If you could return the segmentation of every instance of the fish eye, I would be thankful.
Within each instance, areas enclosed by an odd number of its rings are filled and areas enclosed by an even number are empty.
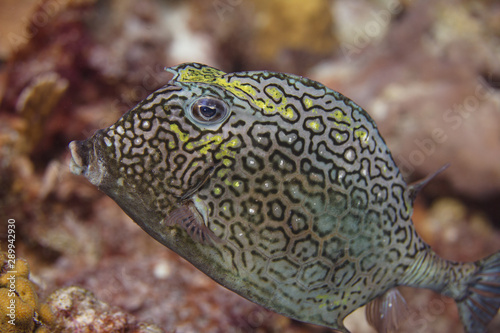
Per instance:
[[[199,122],[205,124],[211,124],[221,122],[225,119],[229,112],[227,104],[221,100],[216,98],[210,97],[201,97],[193,102],[191,106],[191,114],[194,119]]]

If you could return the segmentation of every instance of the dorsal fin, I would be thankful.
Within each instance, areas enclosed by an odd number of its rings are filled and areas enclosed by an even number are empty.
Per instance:
[[[175,74],[171,81],[178,82],[201,82],[208,83],[216,81],[220,77],[226,74],[226,73],[220,70],[203,64],[197,63],[184,63],[173,67],[165,68],[166,71]]]
[[[408,186],[409,196],[412,201],[416,198],[416,196],[421,189],[434,178],[439,174],[449,167],[450,165],[448,162],[435,172],[429,175],[423,179],[412,183]]]

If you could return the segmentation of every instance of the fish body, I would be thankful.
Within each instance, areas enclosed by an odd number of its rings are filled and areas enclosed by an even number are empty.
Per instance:
[[[429,288],[456,299],[466,332],[482,332],[500,307],[500,257],[498,253],[482,261],[471,263],[454,263],[438,257],[418,236],[411,221],[413,196],[417,186],[407,186],[374,122],[364,110],[344,96],[314,81],[295,75],[262,71],[227,73],[202,64],[188,63],[168,69],[174,76],[171,81],[141,102],[110,127],[98,131],[88,140],[71,142],[71,171],[76,174],[83,174],[97,187],[116,201],[129,216],[154,238],[186,259],[217,282],[246,298],[283,315],[347,332],[342,321],[348,314],[399,285]]]

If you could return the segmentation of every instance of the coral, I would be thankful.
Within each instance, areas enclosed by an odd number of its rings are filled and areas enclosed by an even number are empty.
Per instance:
[[[305,2],[300,0],[266,0],[244,1],[218,0],[209,2],[202,0],[190,0],[191,24],[193,30],[208,36],[219,56],[217,60],[223,64],[222,68],[229,72],[233,71],[264,68],[273,70],[297,73],[303,73],[315,63],[332,55],[338,45],[333,13],[334,8],[331,0],[314,0]]]
[[[57,320],[57,331],[62,333],[83,332],[88,332],[109,333],[113,332],[132,333],[158,333],[165,332],[153,324],[141,323],[137,322],[133,317],[116,308],[114,308],[99,300],[90,292],[79,287],[74,286],[59,289],[50,295],[47,302],[56,314]]]
[[[448,186],[465,196],[498,196],[500,185],[500,153],[500,141],[494,137],[500,130],[500,115],[498,111],[500,100],[499,81],[500,65],[498,54],[500,43],[494,25],[500,12],[499,3],[495,5],[462,0],[453,5],[448,1],[436,1],[430,6],[414,1],[397,14],[392,14],[388,6],[379,7],[375,10],[368,10],[369,14],[359,25],[358,33],[350,35],[347,41],[355,48],[353,52],[331,62],[317,67],[312,77],[345,94],[362,106],[373,116],[392,152],[395,162],[410,182],[432,173],[448,162],[452,166],[439,176],[448,180]]]
[[[230,332],[254,332],[260,330],[264,332],[278,332],[285,331],[292,325],[289,319],[264,309],[259,306],[220,286],[174,254],[167,251],[160,245],[148,241],[147,235],[135,234],[134,230],[129,230],[116,224],[112,228],[117,228],[114,232],[108,231],[116,249],[120,240],[134,238],[134,245],[142,248],[144,252],[126,256],[109,256],[95,267],[71,282],[94,292],[105,301],[116,305],[140,318],[148,318],[168,332],[203,332],[207,333]],[[133,249],[126,250],[122,245],[120,250],[133,253]],[[110,216],[108,221],[114,217]]]
[[[35,77],[29,86],[24,89],[19,96],[16,108],[24,121],[25,121],[24,132],[19,135],[24,138],[23,145],[19,151],[30,153],[34,147],[39,141],[42,138],[46,121],[68,86],[68,81],[61,78],[57,73],[49,72]]]
[[[460,261],[473,261],[486,256],[496,251],[500,242],[500,236],[493,233],[493,226],[491,222],[485,214],[474,209],[470,209],[462,202],[454,198],[448,197],[443,197],[434,201],[431,206],[413,217],[418,231],[430,246],[438,252],[442,257]],[[417,211],[423,209],[418,206]]]
[[[0,260],[2,264],[0,271],[0,326],[2,329],[1,333],[30,333],[34,332],[39,333],[48,332],[48,328],[52,326],[54,322],[54,316],[46,304],[41,304],[36,293],[35,286],[29,279],[29,267],[26,261],[18,259],[13,262],[9,260],[6,253],[0,253]]]
[[[21,332],[32,332],[35,324],[33,319],[34,315],[34,311],[32,307],[31,308],[23,302],[19,302],[19,299],[13,298],[14,303],[10,303],[9,290],[6,288],[0,288],[0,314],[1,312],[0,325],[8,332],[16,332],[17,329]],[[9,305],[10,306],[16,309],[12,313],[10,312]],[[8,316],[10,314],[15,315],[12,319]],[[10,321],[15,319],[15,322]]]
[[[299,0],[262,0],[255,1],[256,29],[255,41],[257,56],[263,58],[264,61],[273,59],[275,61],[281,57],[284,51],[290,50],[310,54],[316,54],[323,55],[331,53],[336,45],[336,40],[333,31],[333,19],[331,14],[330,1],[326,0],[315,0],[306,2]]]
[[[6,59],[15,46],[12,42],[12,38],[15,37],[15,33],[21,31],[25,31],[30,21],[25,18],[35,9],[33,8],[37,5],[35,1],[4,0],[0,2],[0,20],[2,23],[0,26],[0,59]]]
[[[120,308],[140,322],[149,320],[168,332],[294,332],[324,332],[265,310],[220,287],[144,233],[112,202],[82,178],[69,175],[67,143],[90,136],[95,130],[109,125],[170,77],[161,68],[185,61],[202,61],[227,71],[265,69],[301,74],[325,83],[353,99],[373,116],[402,171],[413,182],[451,161],[451,167],[427,185],[419,195],[413,218],[418,230],[431,246],[450,259],[473,260],[499,249],[499,234],[488,221],[500,221],[499,114],[500,63],[499,59],[500,7],[498,0],[473,1],[467,0],[412,1],[370,0],[355,1],[219,0],[129,0],[119,1],[1,0],[0,13],[0,241],[5,240],[5,221],[12,217],[19,221],[17,245],[30,263],[33,281],[38,283],[39,307],[28,322],[51,322],[51,307],[43,302],[46,294],[63,286],[78,285],[93,292],[101,301]],[[456,332],[462,329],[453,305],[428,291],[404,290],[409,305],[421,309],[411,315],[408,332]],[[49,84],[56,93],[50,99],[55,100],[65,81],[68,85],[53,108],[22,108],[21,97]],[[351,333],[365,332],[363,312],[354,313]],[[403,3],[403,9],[384,20],[390,4]],[[348,59],[339,48],[344,43],[353,45],[356,51]],[[434,141],[433,130],[443,128],[448,139]],[[27,298],[32,291],[26,282],[18,282]],[[459,202],[437,201],[436,196],[459,198]],[[500,333],[500,316],[490,331]],[[64,311],[57,311],[59,321],[64,325]],[[476,211],[462,208],[476,203]],[[18,273],[25,265],[19,260]]]

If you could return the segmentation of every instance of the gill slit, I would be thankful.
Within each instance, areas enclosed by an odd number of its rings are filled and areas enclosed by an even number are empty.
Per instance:
[[[188,189],[186,193],[179,197],[179,201],[180,203],[184,203],[186,201],[191,199],[198,190],[206,184],[206,183],[214,173],[216,168],[222,163],[218,162],[213,165],[213,166],[209,168],[208,172],[204,175],[202,179],[190,189]]]

